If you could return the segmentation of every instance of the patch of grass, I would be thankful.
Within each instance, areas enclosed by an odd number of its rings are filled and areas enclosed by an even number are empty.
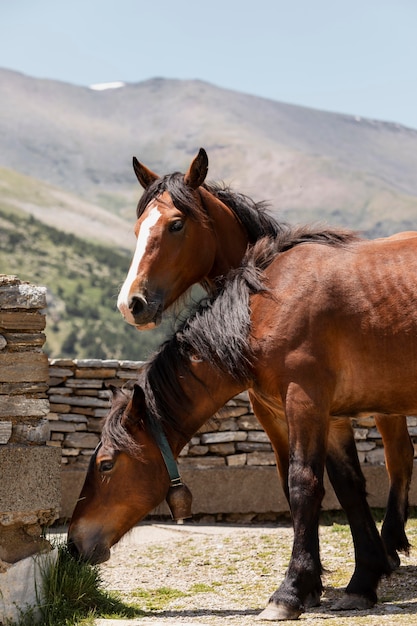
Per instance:
[[[208,585],[204,583],[199,583],[193,584],[191,588],[190,589],[191,594],[204,593],[208,593],[216,591],[216,588],[222,586],[222,583],[218,582],[214,582],[210,584],[212,585]]]
[[[160,611],[166,609],[172,601],[184,598],[188,598],[201,593],[215,593],[219,587],[223,584],[219,582],[212,582],[210,585],[205,583],[195,583],[186,591],[164,586],[154,589],[147,589],[140,587],[131,592],[130,595],[140,601],[141,609],[147,611]]]
[[[121,600],[118,594],[106,591],[103,586],[99,568],[76,560],[69,553],[65,544],[60,544],[58,548],[58,558],[54,564],[46,566],[42,572],[42,588],[38,590],[40,621],[41,626],[93,626],[96,617],[111,618],[131,618],[143,616],[143,612],[134,605],[127,604]],[[31,626],[35,623],[33,608],[21,613],[18,623],[9,623],[5,626]]]
[[[140,599],[143,609],[154,611],[162,610],[173,600],[180,598],[187,597],[187,593],[179,590],[164,586],[156,589],[150,589],[138,588],[131,592],[132,597]]]

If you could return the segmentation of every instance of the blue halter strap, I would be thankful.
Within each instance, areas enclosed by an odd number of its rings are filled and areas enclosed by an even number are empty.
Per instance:
[[[162,455],[170,479],[171,487],[178,487],[183,485],[183,483],[179,473],[178,466],[174,458],[172,451],[165,434],[158,420],[153,419],[151,422],[153,435]]]

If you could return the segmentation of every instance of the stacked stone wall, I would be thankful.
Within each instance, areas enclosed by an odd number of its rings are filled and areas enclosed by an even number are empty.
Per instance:
[[[45,340],[44,332],[45,324],[46,289],[21,282],[17,277],[0,275],[0,549],[0,623],[16,619],[19,609],[36,602],[36,582],[33,578],[33,555],[50,550],[50,545],[43,537],[43,528],[57,519],[60,509],[61,451],[48,448],[50,435],[48,415],[49,411],[48,389],[49,367],[47,355],[41,350]]]
[[[142,362],[110,360],[82,360],[56,359],[50,361],[49,369],[50,377],[49,399],[51,411],[49,415],[51,433],[49,445],[62,449],[62,464],[69,469],[85,469],[92,453],[99,440],[102,420],[108,412],[110,396],[109,385],[123,386],[134,379]],[[183,466],[199,469],[211,467],[240,466],[273,466],[275,461],[270,442],[253,414],[247,393],[245,392],[230,400],[212,419],[207,422],[182,452],[180,462]],[[362,463],[371,464],[384,464],[384,453],[380,436],[372,417],[354,419],[354,430],[359,456]],[[414,439],[417,452],[417,417],[408,417],[409,432]]]

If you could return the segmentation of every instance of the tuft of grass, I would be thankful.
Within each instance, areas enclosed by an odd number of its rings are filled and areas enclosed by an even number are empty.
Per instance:
[[[125,604],[116,593],[105,591],[99,568],[73,558],[69,553],[65,544],[58,544],[58,556],[56,562],[44,567],[41,573],[41,589],[37,589],[39,618],[39,623],[43,626],[93,626],[96,617],[121,618],[132,618],[145,615],[137,606]],[[5,626],[32,626],[36,621],[33,609],[22,612],[17,623],[9,623]]]

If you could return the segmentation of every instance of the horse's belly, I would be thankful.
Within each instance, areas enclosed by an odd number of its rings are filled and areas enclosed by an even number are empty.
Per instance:
[[[358,361],[351,361],[349,367],[338,373],[331,409],[331,414],[356,414],[373,412],[417,414],[417,359],[371,359],[367,358],[366,363],[362,364]]]

